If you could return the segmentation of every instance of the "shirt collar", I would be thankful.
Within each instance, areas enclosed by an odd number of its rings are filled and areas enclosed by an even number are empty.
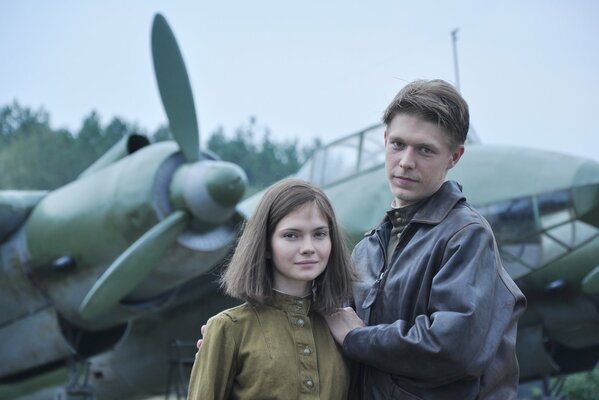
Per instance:
[[[425,201],[420,201],[413,204],[406,206],[398,208],[394,207],[394,203],[392,203],[392,208],[386,213],[388,218],[392,223],[394,228],[398,228],[406,226]]]
[[[310,309],[311,305],[311,295],[304,297],[300,297],[287,294],[274,290],[273,289],[271,297],[267,299],[265,303],[269,305],[282,310],[286,312],[297,314],[307,315]]]

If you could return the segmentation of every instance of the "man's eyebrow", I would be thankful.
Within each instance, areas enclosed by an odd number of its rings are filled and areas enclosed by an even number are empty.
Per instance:
[[[389,141],[398,141],[412,145],[416,147],[428,147],[434,149],[439,149],[439,146],[433,142],[429,142],[423,141],[425,142],[419,142],[414,144],[410,143],[404,139],[399,136],[395,136],[391,134],[387,137],[388,142]]]

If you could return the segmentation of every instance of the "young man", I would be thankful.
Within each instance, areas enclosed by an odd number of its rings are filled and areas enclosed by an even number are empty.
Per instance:
[[[344,355],[360,364],[359,386],[363,399],[517,399],[518,365],[515,352],[517,321],[525,308],[525,298],[502,267],[493,234],[486,220],[467,203],[457,182],[445,182],[447,172],[457,164],[464,152],[464,144],[469,126],[468,105],[452,85],[440,80],[411,82],[399,92],[384,113],[386,175],[394,200],[391,209],[377,228],[368,233],[353,251],[353,259],[362,279],[354,288],[355,309],[345,307],[326,319],[335,339],[342,345]]]

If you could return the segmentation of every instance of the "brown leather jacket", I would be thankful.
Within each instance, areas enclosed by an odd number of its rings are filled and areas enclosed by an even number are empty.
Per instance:
[[[515,349],[517,321],[527,305],[524,296],[502,267],[494,237],[487,221],[466,202],[457,182],[445,182],[440,189],[421,206],[403,232],[390,265],[385,263],[391,223],[387,217],[356,246],[352,255],[363,280],[356,285],[354,297],[357,313],[369,326],[352,330],[345,338],[343,349],[345,355],[361,364],[360,384],[363,399],[460,399],[516,399],[519,372]]]

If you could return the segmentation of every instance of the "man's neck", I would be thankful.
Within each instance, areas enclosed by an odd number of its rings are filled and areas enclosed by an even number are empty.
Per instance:
[[[398,202],[399,203],[397,199],[393,199],[392,203],[391,204],[391,208],[395,210],[401,210],[401,211],[419,208],[422,203],[428,199],[428,196],[427,198],[419,200],[415,202],[407,204],[402,205],[398,205]]]

